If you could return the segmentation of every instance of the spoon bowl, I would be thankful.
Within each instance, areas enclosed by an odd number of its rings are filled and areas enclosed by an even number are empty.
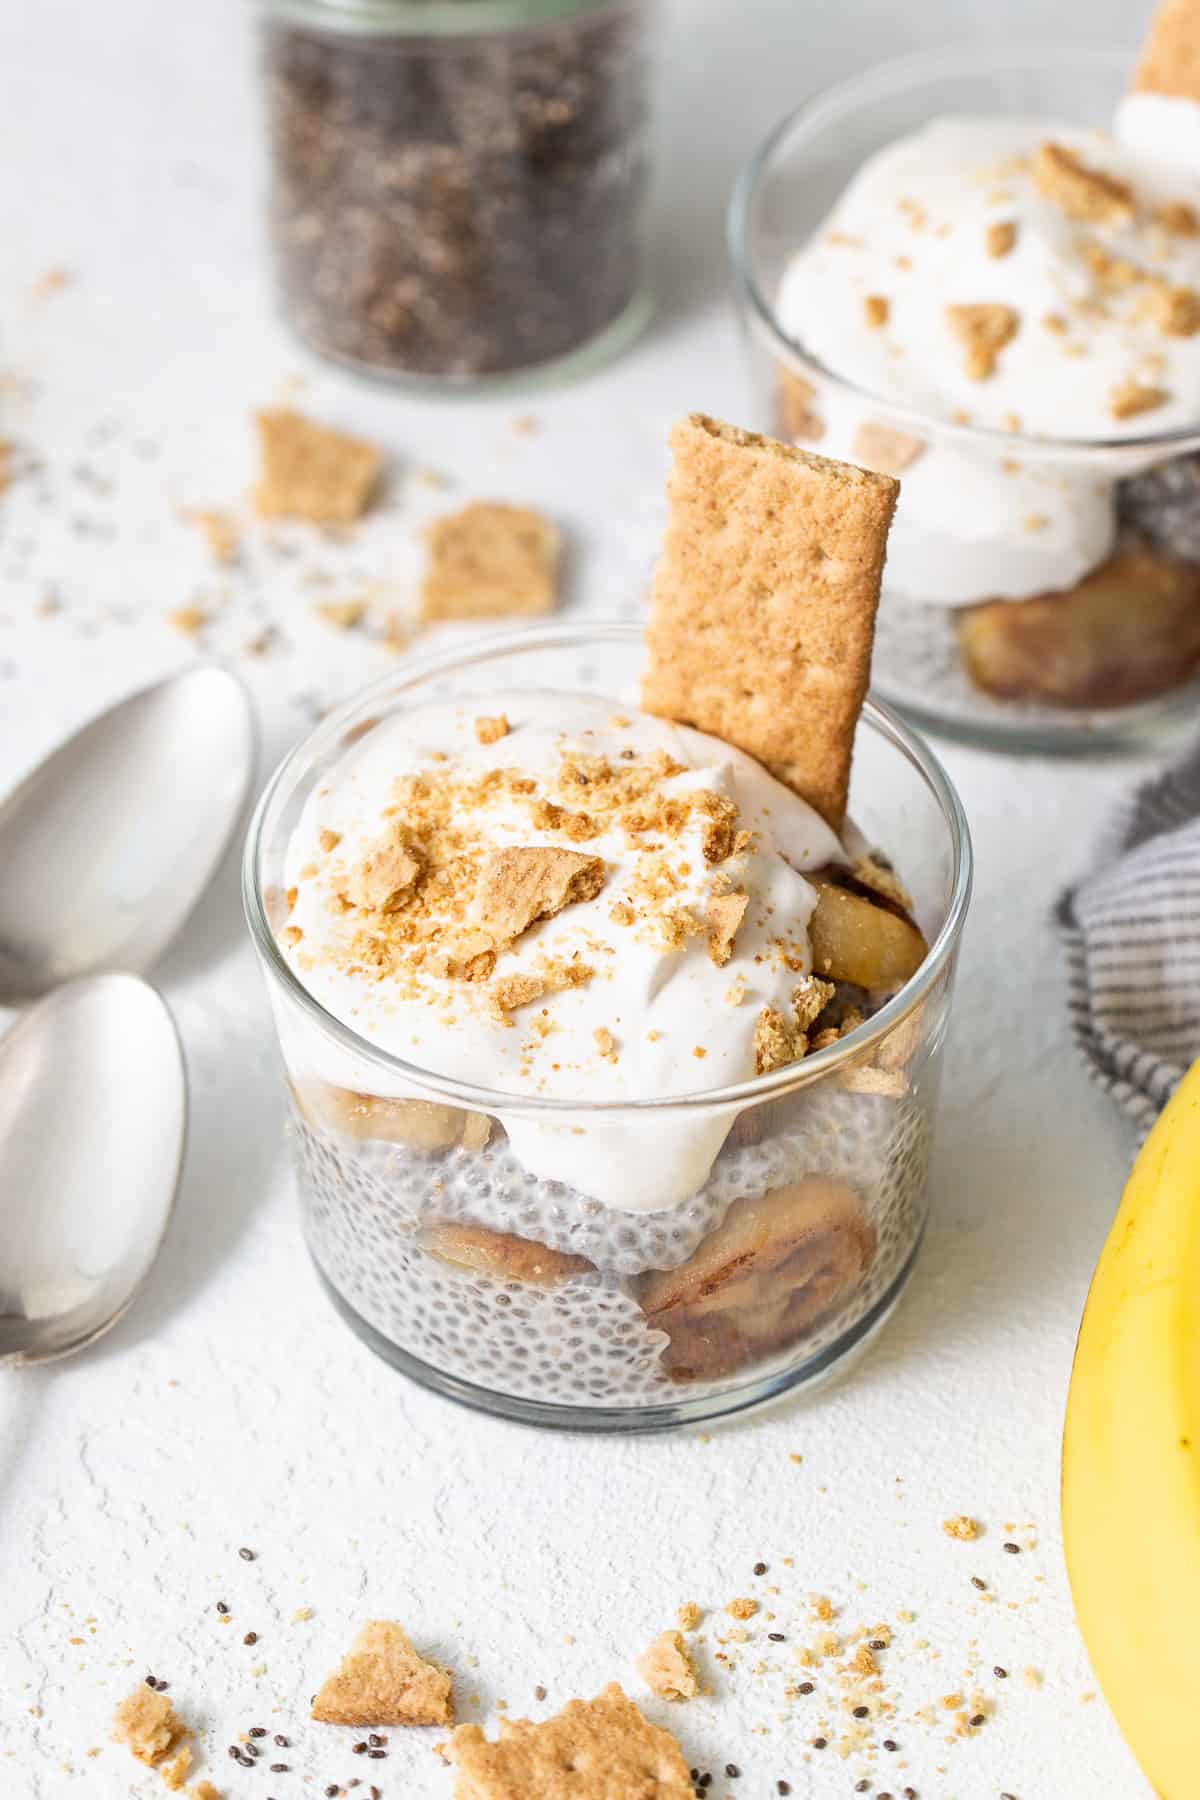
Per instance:
[[[209,666],[192,669],[150,686],[93,720],[40,764],[0,807],[0,1004],[18,1005],[70,980],[105,969],[140,971],[150,966],[184,922],[219,863],[244,805],[255,758],[256,736],[249,698],[241,683],[224,669]]]
[[[185,1141],[187,1107],[185,1066],[173,1021],[158,993],[135,975],[107,974],[71,982],[24,1013],[0,1042],[0,1365],[27,1365],[63,1357],[93,1341],[121,1317],[146,1277],[161,1244],[177,1189]]]

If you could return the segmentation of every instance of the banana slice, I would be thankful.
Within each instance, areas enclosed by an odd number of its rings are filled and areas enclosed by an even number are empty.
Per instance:
[[[892,992],[909,979],[923,961],[928,949],[921,933],[909,919],[850,890],[817,877],[810,877],[817,889],[817,905],[808,924],[814,973],[875,992]]]
[[[402,1144],[421,1151],[445,1149],[460,1145],[469,1150],[481,1150],[488,1142],[492,1124],[488,1116],[424,1100],[391,1099],[337,1087],[316,1078],[292,1084],[292,1092],[301,1114],[315,1126],[361,1141],[375,1140]]]
[[[593,1272],[595,1266],[586,1258],[557,1251],[542,1244],[513,1234],[501,1234],[484,1227],[466,1224],[447,1224],[429,1230],[422,1238],[423,1247],[439,1260],[476,1274],[545,1287],[554,1286],[574,1275]]]
[[[793,1184],[735,1202],[722,1224],[679,1269],[653,1272],[641,1282],[639,1299],[651,1325],[668,1333],[671,1341],[661,1356],[665,1367],[676,1380],[706,1379],[722,1375],[799,1339],[856,1284],[874,1253],[875,1236],[855,1192],[844,1183],[809,1175]]]

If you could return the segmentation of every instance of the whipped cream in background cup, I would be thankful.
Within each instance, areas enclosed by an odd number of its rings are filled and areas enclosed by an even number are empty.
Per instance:
[[[926,1178],[953,973],[970,890],[971,852],[961,804],[936,760],[893,714],[869,702],[858,725],[847,848],[876,847],[893,859],[929,948],[916,974],[849,1036],[765,1076],[702,1085],[722,1063],[718,1009],[708,1007],[706,1059],[656,1075],[653,1056],[640,1062],[632,1092],[613,1099],[614,1071],[597,1059],[597,1100],[525,1092],[511,1075],[480,1085],[478,1045],[430,1037],[428,1064],[397,1054],[395,1021],[360,1004],[350,1025],[336,990],[301,972],[282,939],[288,916],[282,904],[318,810],[338,801],[352,768],[372,792],[380,773],[370,744],[403,746],[407,717],[428,746],[431,718],[494,714],[497,696],[529,696],[529,715],[593,724],[602,699],[635,731],[676,732],[636,709],[644,641],[636,625],[533,628],[407,663],[327,717],[282,763],[262,796],[246,845],[243,886],[247,918],[269,991],[287,1078],[304,1232],[323,1285],[353,1330],[398,1369],[453,1399],[528,1422],[598,1430],[649,1430],[734,1412],[826,1377],[867,1345],[895,1306],[914,1265],[927,1217]],[[834,841],[823,821],[741,754],[691,733],[690,762],[719,788],[733,778],[744,814],[766,799],[774,842],[811,867]],[[625,1017],[687,1018],[705,999],[678,967],[658,997],[653,969],[617,968]],[[795,886],[797,932],[808,923],[802,883],[784,866],[768,889],[783,911]],[[697,1363],[689,1333],[699,1319],[705,1351]],[[743,1034],[747,1021],[725,1007],[728,1032]],[[702,985],[709,971],[701,949],[694,972]]]
[[[940,168],[954,189],[956,163],[996,161],[1043,140],[1069,143],[1094,167],[1112,163],[1152,187],[1184,162],[1200,195],[1200,110],[1189,102],[1128,91],[1133,52],[1036,47],[926,53],[882,65],[807,102],[774,130],[739,179],[728,216],[729,248],[764,428],[822,454],[867,462],[858,433],[867,426],[918,448],[912,462],[888,467],[902,485],[889,544],[874,669],[875,690],[925,726],[1015,748],[1074,750],[1152,740],[1195,713],[1197,680],[1135,704],[1067,707],[996,699],[968,680],[956,636],[956,613],[987,600],[1021,600],[1069,588],[1106,559],[1117,538],[1114,485],[1200,448],[1200,410],[1192,417],[1187,382],[1166,406],[1118,421],[1107,412],[1107,393],[1128,367],[1114,341],[1109,359],[1065,361],[1054,340],[1026,319],[1009,352],[1019,352],[1029,424],[1013,413],[984,425],[954,422],[957,411],[996,415],[1003,405],[1004,382],[955,380],[964,353],[945,326],[945,305],[998,299],[998,268],[983,248],[985,222],[1015,212],[1001,193],[934,292],[912,294],[895,266],[913,210],[937,216]],[[879,219],[864,260],[866,284],[912,308],[899,323],[912,340],[911,368],[888,354],[896,334],[858,330],[862,298],[810,253],[847,203],[857,227]],[[1200,335],[1162,341],[1195,368],[1200,390]],[[946,382],[922,378],[943,347]],[[1015,257],[1003,270],[1007,291],[1022,285]],[[1092,229],[1062,218],[1065,240]],[[939,343],[920,342],[922,316]],[[1029,387],[1036,366],[1045,370],[1045,386]],[[807,304],[814,328],[801,330]],[[1200,238],[1186,252],[1200,260]]]

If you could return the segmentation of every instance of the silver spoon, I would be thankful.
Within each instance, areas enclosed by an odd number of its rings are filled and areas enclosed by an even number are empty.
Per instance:
[[[24,1003],[73,978],[104,969],[143,970],[153,962],[183,923],[218,865],[243,806],[255,758],[256,736],[249,696],[237,678],[216,666],[192,669],[145,689],[98,717],[54,752],[0,806],[0,1005]]]
[[[0,1205],[3,1209],[3,1265],[0,1269],[0,1365],[28,1365],[68,1355],[96,1339],[121,1317],[151,1269],[170,1215],[183,1161],[187,1107],[182,1051],[168,1010],[153,988],[132,974],[105,974],[71,982],[24,1013],[0,1042]]]

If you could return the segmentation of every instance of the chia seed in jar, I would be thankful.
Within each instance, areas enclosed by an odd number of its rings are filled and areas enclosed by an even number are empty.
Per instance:
[[[296,329],[317,351],[371,373],[463,383],[518,373],[571,356],[640,316],[639,228],[646,169],[645,66],[647,0],[272,0],[265,23],[265,70],[272,170],[271,237],[284,308]]]

